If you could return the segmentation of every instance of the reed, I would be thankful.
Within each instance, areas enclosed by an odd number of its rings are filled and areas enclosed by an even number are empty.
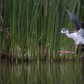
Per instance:
[[[0,3],[0,14],[1,18],[0,21],[0,25],[4,31],[1,31],[0,34],[0,45],[1,45],[0,49],[1,57],[4,56],[5,56],[11,59],[18,60],[29,60],[27,61],[36,60],[38,61],[43,60],[56,60],[61,59],[63,60],[64,58],[73,60],[73,56],[68,56],[68,55],[60,57],[57,52],[59,51],[57,50],[69,50],[73,51],[75,46],[74,41],[73,41],[65,36],[66,35],[60,35],[56,37],[55,34],[59,32],[64,27],[68,27],[69,30],[73,30],[73,26],[74,27],[72,22],[69,18],[68,13],[67,15],[66,9],[67,9],[75,15],[81,21],[83,21],[84,14],[83,16],[84,11],[83,9],[84,1],[82,0],[76,0],[75,2],[72,0],[24,0],[26,1],[20,0],[5,0],[1,2]],[[7,29],[8,28],[10,29]]]

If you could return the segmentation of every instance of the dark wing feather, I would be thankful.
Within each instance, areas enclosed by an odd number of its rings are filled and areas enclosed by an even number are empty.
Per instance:
[[[68,14],[70,19],[73,21],[75,28],[74,30],[78,31],[81,27],[82,23],[82,22],[79,21],[71,12],[66,9],[66,10]]]

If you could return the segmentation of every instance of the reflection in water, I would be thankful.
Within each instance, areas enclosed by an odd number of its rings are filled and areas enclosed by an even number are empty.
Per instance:
[[[0,64],[0,84],[83,84],[84,82],[84,65],[83,67],[84,63],[83,62],[79,63],[79,61],[77,62],[69,62],[53,63],[34,63],[26,64],[28,63],[17,64],[13,64],[2,62]]]

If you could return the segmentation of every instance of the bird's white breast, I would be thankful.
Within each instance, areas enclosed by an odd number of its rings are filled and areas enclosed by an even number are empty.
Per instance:
[[[81,36],[76,33],[70,33],[72,34],[67,34],[68,37],[73,39],[74,40],[76,44],[84,44],[84,40]]]

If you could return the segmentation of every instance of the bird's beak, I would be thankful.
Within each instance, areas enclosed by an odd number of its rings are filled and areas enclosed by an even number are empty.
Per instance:
[[[61,32],[57,34],[56,35],[56,36],[60,34],[61,34]]]

